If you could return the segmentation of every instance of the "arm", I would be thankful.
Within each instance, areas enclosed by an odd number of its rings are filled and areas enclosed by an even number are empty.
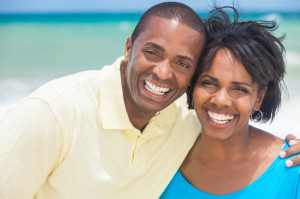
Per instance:
[[[17,104],[15,107],[9,110],[3,119],[0,124],[0,198],[7,199],[20,199],[18,198],[29,199],[34,197],[34,196],[47,179],[48,175],[58,166],[60,160],[62,148],[62,136],[60,128],[52,111],[48,104],[40,100],[34,99],[30,99]]]
[[[298,139],[293,135],[290,134],[286,136],[286,140],[288,144],[289,142],[290,147],[286,149],[280,153],[280,157],[283,158],[289,157],[295,154],[299,154],[299,155],[296,156],[292,158],[287,160],[286,163],[287,167],[291,167],[293,166],[300,165],[300,144],[300,140]]]

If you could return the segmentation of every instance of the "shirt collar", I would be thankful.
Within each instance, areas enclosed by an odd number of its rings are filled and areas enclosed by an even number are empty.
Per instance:
[[[103,67],[101,76],[99,105],[100,103],[100,113],[103,124],[103,129],[130,129],[135,131],[139,131],[132,124],[129,119],[125,106],[123,96],[121,79],[120,70],[121,67],[124,63],[124,57],[120,57],[110,66]],[[175,116],[176,108],[174,103],[173,103],[153,117],[150,121],[156,120],[157,121],[159,120],[164,123],[169,124],[175,122]]]

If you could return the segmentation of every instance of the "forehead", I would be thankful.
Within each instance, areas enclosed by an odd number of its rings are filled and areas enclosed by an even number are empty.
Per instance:
[[[217,52],[215,57],[211,65],[211,66],[206,73],[208,73],[219,79],[226,79],[232,81],[243,81],[252,82],[252,78],[245,68],[242,62],[238,59],[235,56],[230,50],[226,49],[219,49]]]
[[[197,31],[181,23],[176,19],[167,19],[159,17],[150,17],[149,21],[145,25],[146,28],[139,35],[134,43],[145,44],[143,43],[152,42],[156,43],[166,49],[175,50],[180,50],[181,48],[182,53],[194,54],[196,53],[198,57],[203,46],[204,41],[204,37]]]
[[[152,32],[156,30],[159,30],[164,31],[159,33],[168,32],[169,32],[173,31],[177,29],[181,29],[188,32],[192,32],[195,34],[200,34],[199,32],[184,24],[179,21],[179,19],[174,17],[175,18],[169,19],[165,18],[156,16],[151,16],[147,21],[144,26],[144,30],[141,33],[141,34],[147,32]]]

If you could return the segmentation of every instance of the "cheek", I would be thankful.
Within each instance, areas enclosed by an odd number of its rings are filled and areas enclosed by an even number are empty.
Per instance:
[[[181,91],[185,92],[190,83],[192,76],[192,74],[181,75],[179,74],[174,73],[175,79],[178,89],[179,90],[183,90]]]
[[[130,67],[127,74],[130,80],[128,81],[134,81],[140,74],[143,69],[143,64],[138,62],[138,60],[131,60],[130,65]]]
[[[136,93],[137,93],[138,81],[139,73],[136,69],[133,64],[135,63],[131,63],[131,64],[128,69],[127,67],[126,76],[127,86],[128,86],[130,91],[132,94],[132,95]]]
[[[209,97],[208,93],[202,88],[197,87],[194,89],[193,96],[194,102],[200,103]]]
[[[249,118],[252,113],[254,105],[254,103],[250,100],[239,100],[238,102],[237,100],[237,104],[236,102],[240,115],[244,117]]]
[[[153,65],[150,63],[142,59],[137,59],[134,64],[134,70],[132,71],[135,75],[136,76],[145,75],[143,74],[148,74],[152,73],[152,72],[154,65]]]
[[[199,89],[195,88],[197,89],[194,89],[193,95],[194,107],[196,114],[201,123],[203,123],[203,116],[202,109],[204,102],[205,104],[205,99],[207,99],[207,96],[203,90],[198,88]]]

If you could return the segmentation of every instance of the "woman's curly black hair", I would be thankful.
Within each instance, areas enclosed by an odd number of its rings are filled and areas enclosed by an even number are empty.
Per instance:
[[[281,103],[281,94],[283,78],[285,71],[285,62],[283,56],[285,49],[281,42],[286,36],[276,37],[271,33],[278,28],[278,27],[275,21],[265,21],[261,20],[253,21],[239,21],[239,15],[235,7],[225,7],[216,8],[210,12],[210,16],[205,20],[206,32],[206,42],[195,73],[192,79],[191,84],[187,90],[188,106],[190,109],[194,109],[193,98],[193,92],[195,84],[200,74],[209,70],[218,50],[223,48],[230,50],[237,59],[241,61],[247,71],[251,76],[254,82],[258,83],[259,89],[263,89],[266,85],[268,88],[260,109],[263,113],[262,122],[272,121]],[[233,10],[234,14],[233,21],[231,22],[229,15],[223,10],[228,8]],[[259,112],[254,112],[252,115],[253,121],[259,117]]]

